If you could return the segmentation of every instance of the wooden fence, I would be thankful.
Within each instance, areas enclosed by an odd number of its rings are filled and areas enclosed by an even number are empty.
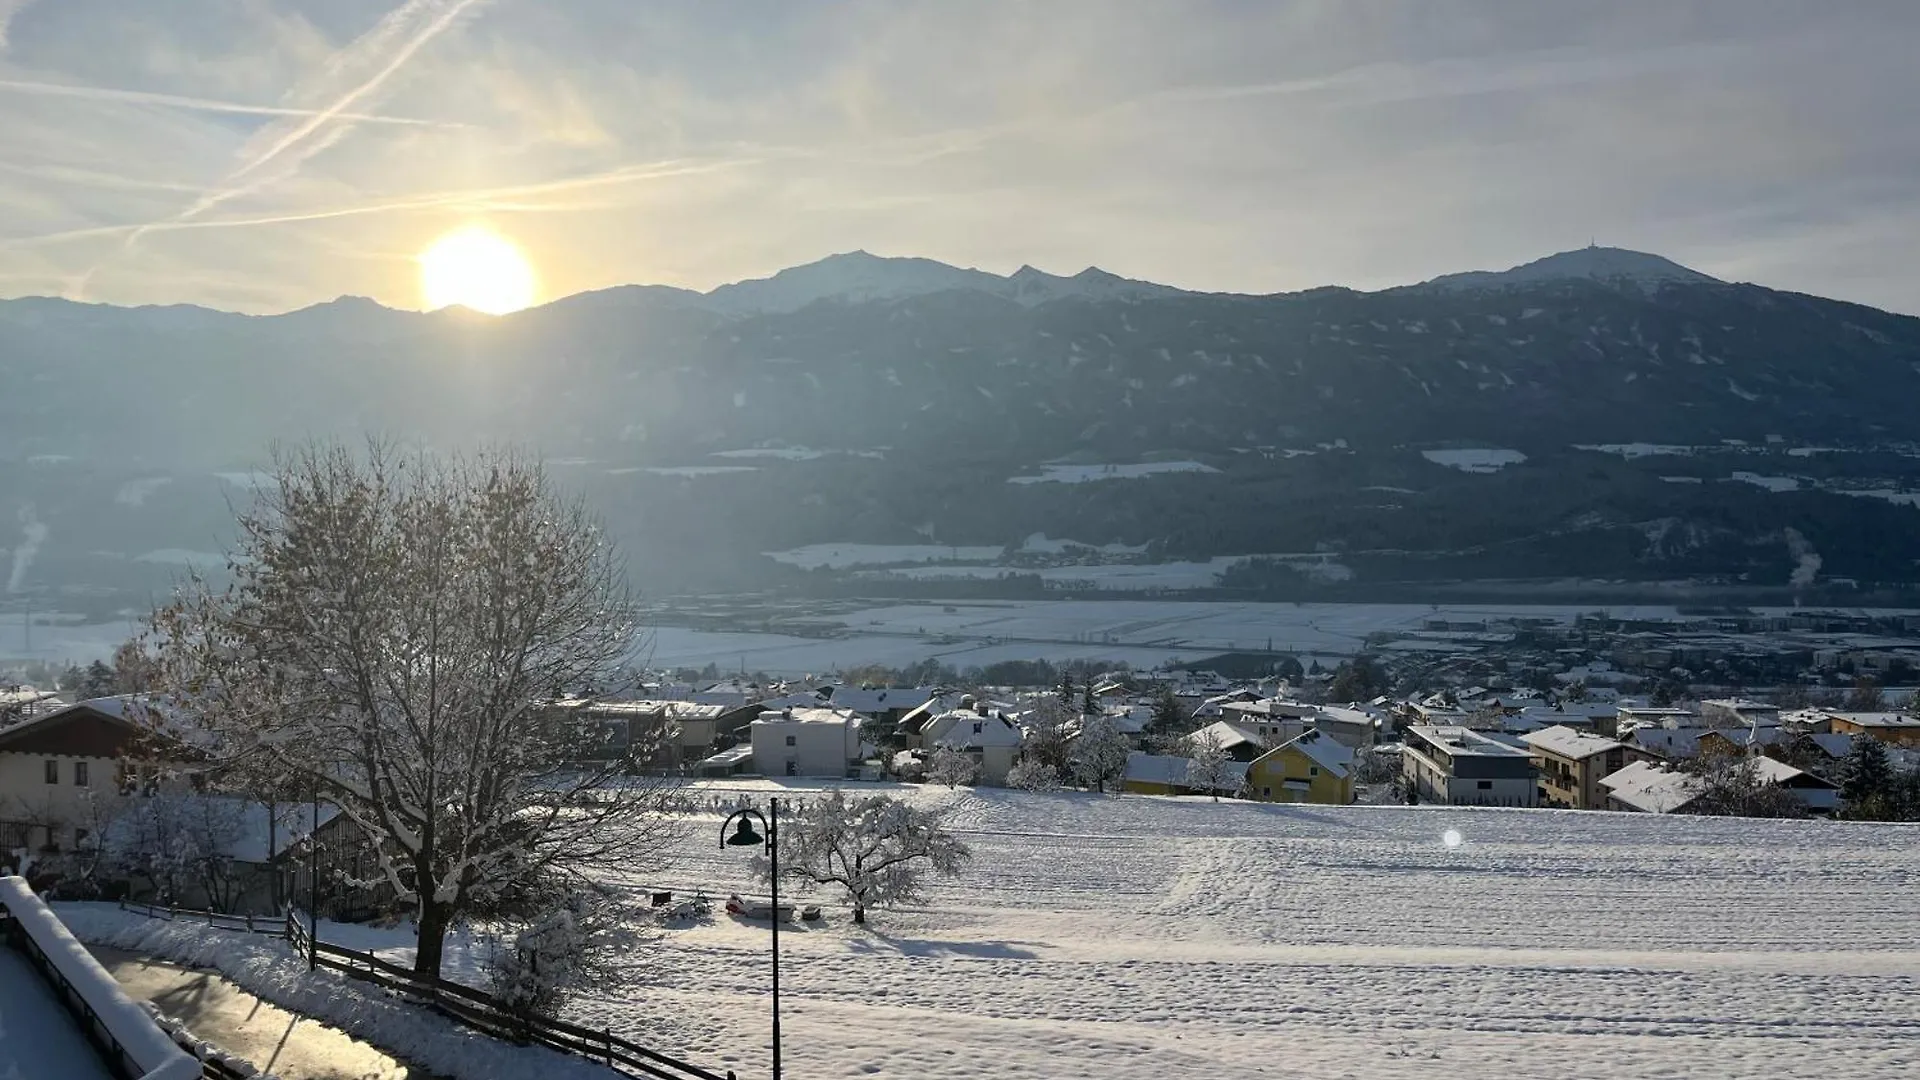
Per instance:
[[[424,976],[371,953],[313,940],[301,918],[289,907],[280,930],[292,947],[319,966],[338,971],[349,977],[410,996],[457,1021],[494,1037],[520,1043],[533,1043],[600,1062],[625,1075],[656,1080],[736,1080],[733,1071],[721,1075],[646,1048],[610,1033],[514,1010],[485,992],[437,977]]]
[[[215,928],[279,936],[285,936],[286,926],[284,919],[278,916],[236,915],[197,909],[187,909],[121,900],[118,905],[121,910],[169,921],[181,920],[207,924]]]

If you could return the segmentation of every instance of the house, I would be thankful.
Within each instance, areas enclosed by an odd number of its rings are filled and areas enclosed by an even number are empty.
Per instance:
[[[1538,804],[1537,774],[1528,750],[1462,726],[1413,725],[1405,730],[1402,764],[1403,781],[1425,801],[1453,805],[1533,807]]]
[[[1210,737],[1236,762],[1250,762],[1266,752],[1269,744],[1264,738],[1233,722],[1221,720],[1197,729],[1190,738],[1198,740]]]
[[[1605,808],[1610,810],[1661,814],[1684,812],[1705,788],[1698,778],[1646,760],[1637,760],[1601,778],[1601,786],[1607,793]]]
[[[1699,708],[1700,718],[1705,727],[1778,727],[1780,720],[1780,709],[1771,704],[1739,698],[1727,698],[1702,701]]]
[[[1248,765],[1246,787],[1249,797],[1263,801],[1346,805],[1353,801],[1354,751],[1331,736],[1317,731],[1308,731],[1270,750]]]
[[[1659,763],[1635,761],[1600,779],[1600,785],[1606,793],[1604,809],[1650,813],[1681,813],[1690,811],[1694,803],[1706,790],[1706,785],[1700,778]],[[1787,789],[1812,814],[1832,814],[1840,804],[1838,785],[1790,765],[1765,757],[1750,758],[1761,780]]]
[[[1684,727],[1699,726],[1699,716],[1694,710],[1682,707],[1658,706],[1640,704],[1622,703],[1616,706],[1616,732],[1623,732],[1638,727],[1650,726],[1659,727]]]
[[[288,898],[282,855],[305,842],[315,819],[315,805],[305,800],[269,804],[238,796],[174,791],[124,802],[118,815],[105,826],[99,842],[116,867],[124,873],[128,899],[235,913],[270,914],[280,910]],[[323,827],[339,813],[334,806],[322,804],[317,817]]]
[[[1845,735],[1868,735],[1890,746],[1920,748],[1920,717],[1896,712],[1828,712],[1831,733]]]
[[[1646,758],[1645,752],[1614,740],[1579,732],[1563,725],[1525,734],[1520,737],[1532,753],[1535,767],[1539,771],[1540,801],[1544,805],[1576,809],[1601,809],[1606,805],[1607,791],[1600,784],[1600,779],[1617,771],[1629,763]]]
[[[764,710],[755,705],[732,705],[660,699],[617,701],[566,697],[548,706],[548,716],[571,725],[580,743],[583,760],[614,761],[631,756],[642,765],[678,772],[710,755],[716,749],[737,744],[747,725]]]
[[[80,703],[21,722],[0,732],[0,852],[17,848],[67,850],[84,845],[114,812],[114,804],[129,797],[186,781],[164,778],[162,765],[189,762],[196,756],[186,748],[160,736],[128,716],[129,704],[125,699],[107,698]]]
[[[964,752],[973,759],[978,771],[977,783],[989,786],[1003,786],[1024,738],[1021,729],[999,711],[970,708],[946,711],[932,718],[922,730],[923,744],[931,749],[945,748]]]
[[[861,756],[860,717],[850,711],[828,708],[787,707],[779,710],[765,710],[748,726],[756,771],[767,776],[846,778]]]
[[[1247,781],[1248,765],[1244,762],[1229,762],[1215,792],[1202,791],[1189,775],[1191,759],[1176,755],[1155,755],[1137,751],[1130,754],[1123,783],[1125,792],[1139,794],[1176,795],[1214,794],[1231,795],[1242,790]]]
[[[1646,755],[1670,761],[1692,758],[1700,754],[1699,739],[1708,729],[1697,727],[1668,727],[1652,726],[1635,728],[1621,736],[1621,741]]]
[[[1363,750],[1374,745],[1377,727],[1375,717],[1362,709],[1343,706],[1322,706],[1317,708],[1309,718],[1310,728],[1328,735],[1355,751]]]

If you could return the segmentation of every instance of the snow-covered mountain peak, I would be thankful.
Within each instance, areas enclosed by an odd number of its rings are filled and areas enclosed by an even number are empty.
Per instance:
[[[1668,284],[1715,284],[1718,280],[1658,255],[1611,247],[1590,246],[1548,256],[1501,272],[1477,271],[1442,275],[1424,283],[1421,287],[1458,288],[1506,288],[1573,279],[1586,279],[1618,284],[1630,284],[1647,291]]]

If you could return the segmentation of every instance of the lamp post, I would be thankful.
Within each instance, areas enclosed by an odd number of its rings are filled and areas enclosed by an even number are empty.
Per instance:
[[[770,797],[768,815],[750,807],[737,810],[722,822],[721,845],[723,849],[730,846],[763,846],[768,858],[771,908],[772,990],[772,1080],[781,1079],[781,1050],[779,1004],[779,966],[778,933],[781,914],[778,901],[778,866],[777,833],[778,797]],[[765,837],[754,831],[754,820],[759,821]],[[738,821],[730,836],[727,829]]]

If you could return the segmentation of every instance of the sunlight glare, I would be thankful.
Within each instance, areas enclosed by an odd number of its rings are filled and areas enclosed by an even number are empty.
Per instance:
[[[1442,841],[1445,846],[1450,849],[1460,847],[1464,841],[1462,834],[1456,829],[1448,829],[1443,833]]]
[[[526,308],[534,302],[535,286],[533,269],[516,244],[482,225],[468,225],[439,238],[418,257],[423,298],[429,311],[455,304],[487,314],[500,315]]]

